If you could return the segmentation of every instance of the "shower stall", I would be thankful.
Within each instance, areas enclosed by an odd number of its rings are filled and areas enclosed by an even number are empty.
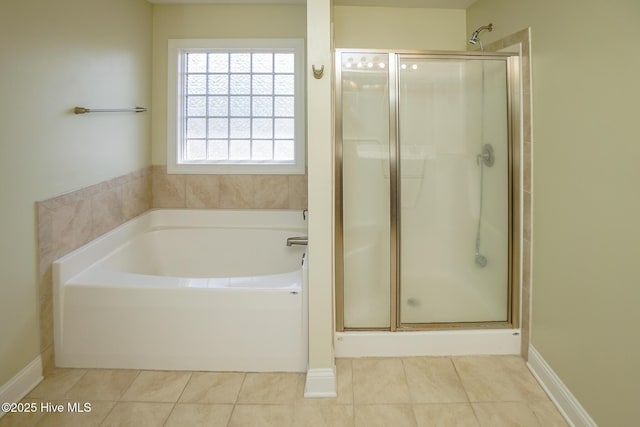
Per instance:
[[[425,330],[514,329],[518,327],[519,299],[519,91],[517,55],[490,53],[395,52],[364,50],[338,50],[336,54],[336,109],[337,331],[414,331]]]

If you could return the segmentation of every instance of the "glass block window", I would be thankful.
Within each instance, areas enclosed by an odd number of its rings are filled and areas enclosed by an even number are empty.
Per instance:
[[[304,173],[304,118],[302,41],[298,40],[211,40],[203,47],[203,40],[170,40],[170,88],[175,88],[175,94],[169,93],[168,171],[182,173]],[[175,97],[175,104],[171,105],[171,97]]]

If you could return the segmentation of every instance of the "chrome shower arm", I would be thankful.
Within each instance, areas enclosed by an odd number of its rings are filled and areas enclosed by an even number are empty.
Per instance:
[[[493,25],[491,22],[490,24],[477,28],[472,34],[472,35],[468,41],[470,43],[475,45],[479,40],[478,39],[480,32],[484,30],[488,30],[490,33],[493,29]]]

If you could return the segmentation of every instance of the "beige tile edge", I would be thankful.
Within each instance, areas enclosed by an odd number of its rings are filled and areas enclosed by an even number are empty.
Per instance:
[[[521,354],[524,359],[528,361],[528,356],[530,340],[531,291],[532,251],[532,241],[531,237],[532,223],[532,178],[533,174],[532,155],[533,147],[531,105],[532,99],[531,92],[531,63],[530,28],[525,28],[492,43],[486,46],[486,51],[498,51],[514,45],[520,45],[522,74],[522,105],[523,109],[522,138],[522,148],[523,152],[521,168],[523,177],[523,185],[521,196],[525,202],[523,207],[522,222],[521,252],[523,256],[521,268],[522,272],[520,325],[522,333]]]

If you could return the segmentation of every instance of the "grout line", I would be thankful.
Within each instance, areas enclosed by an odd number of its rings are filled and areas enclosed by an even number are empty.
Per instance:
[[[235,409],[235,405],[239,404],[238,400],[246,381],[248,372],[244,372],[242,381],[235,398],[233,403]]]
[[[87,374],[89,370],[90,369],[84,369],[84,373],[78,377],[78,379],[72,383],[72,384],[62,395],[62,399],[66,399],[68,394]],[[71,368],[74,369],[75,371],[75,368]]]
[[[465,393],[468,402],[471,403],[467,389],[462,379],[462,377],[455,362],[454,357],[449,357],[449,359],[452,365],[460,383]]]
[[[354,417],[354,423],[355,421],[355,395],[354,378],[353,359],[346,359],[349,361],[351,380],[351,396],[352,394],[351,403],[354,407],[353,411]],[[336,388],[338,388],[337,384],[338,380],[337,379],[337,368],[336,371]]]
[[[230,414],[227,422],[226,427],[229,427],[237,406],[239,397],[247,377],[247,372],[243,372],[243,378],[237,393],[232,404],[232,410]]]
[[[114,404],[113,405],[105,415],[98,425],[98,426],[102,426],[120,402],[118,401],[113,401]]]
[[[399,358],[402,366],[404,377],[404,381],[407,386],[407,387],[409,394],[410,402],[412,405],[419,402],[416,402],[414,398],[414,394],[409,383],[407,374],[405,360],[406,362],[407,357],[401,357],[403,358]],[[415,418],[415,413],[414,416]]]
[[[164,421],[162,425],[165,427],[169,419],[174,411],[177,404],[177,402],[175,402],[172,407]]]
[[[409,395],[409,400],[410,400],[409,404],[411,405],[411,413],[413,416],[413,420],[416,426],[418,425],[417,414],[416,416],[415,408],[416,402],[414,398],[414,393],[413,393],[409,384],[406,368],[405,360],[409,358],[403,357],[399,358],[402,366],[404,377],[404,381],[407,387]]]
[[[119,397],[117,398],[117,402],[123,401],[122,400],[123,396],[125,395],[127,391],[131,388],[133,384],[141,374],[142,370],[137,370],[137,373],[132,380],[124,389],[121,393]]]
[[[183,394],[191,380],[193,376],[193,371],[188,371],[189,375],[189,376],[182,390],[173,403],[173,405],[163,424],[163,426],[165,426],[175,409]]]
[[[470,399],[469,394],[462,379],[462,377],[455,362],[454,357],[449,357],[449,359],[453,366],[459,381],[465,393],[468,403],[471,408],[475,418],[478,425],[480,427],[481,423],[475,408],[473,405],[473,403]]]
[[[137,374],[133,376],[132,380],[130,382],[123,390],[117,398],[116,400],[118,401],[122,400],[121,399],[125,394],[131,387],[132,385],[139,376],[142,371],[141,370],[137,370]]]
[[[182,390],[175,401],[176,405],[180,400],[180,399],[184,393],[184,392],[189,384],[193,376],[194,371],[185,371],[189,373],[189,376]]]

